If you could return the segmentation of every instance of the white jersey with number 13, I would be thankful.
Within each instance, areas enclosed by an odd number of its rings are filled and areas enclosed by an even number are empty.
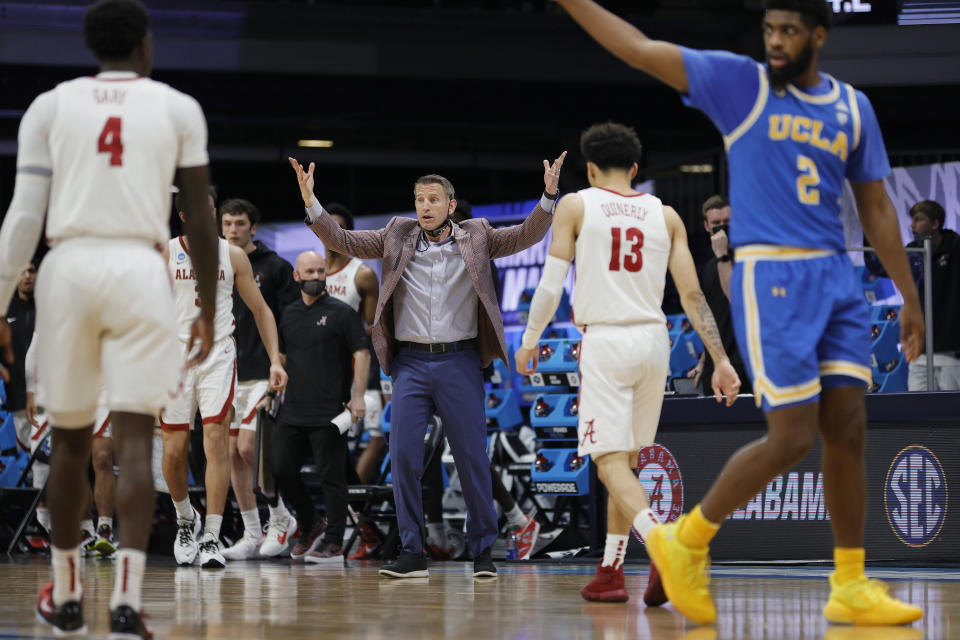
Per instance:
[[[582,226],[575,245],[575,260],[576,278],[573,303],[573,317],[578,326],[597,324],[620,325],[666,322],[661,308],[671,243],[660,199],[648,194],[623,195],[609,190],[594,187],[579,191],[584,207]]]

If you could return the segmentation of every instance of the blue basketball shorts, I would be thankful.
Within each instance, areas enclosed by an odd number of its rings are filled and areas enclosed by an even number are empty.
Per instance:
[[[748,245],[737,249],[731,284],[731,311],[737,342],[752,381],[757,404],[765,411],[817,401],[822,387],[871,384],[869,313],[865,298],[849,258],[845,253],[767,245]]]

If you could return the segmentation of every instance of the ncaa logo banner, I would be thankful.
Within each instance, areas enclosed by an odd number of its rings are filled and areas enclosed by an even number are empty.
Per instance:
[[[915,548],[921,548],[933,542],[940,533],[946,519],[948,496],[946,475],[938,458],[930,449],[919,445],[910,445],[901,450],[895,457],[888,470],[884,486],[884,505],[888,521],[896,537],[906,545]]]
[[[638,454],[638,477],[647,492],[650,507],[661,523],[676,521],[683,512],[683,483],[677,460],[667,448],[656,443],[640,450]],[[636,530],[632,529],[634,536],[641,540]]]

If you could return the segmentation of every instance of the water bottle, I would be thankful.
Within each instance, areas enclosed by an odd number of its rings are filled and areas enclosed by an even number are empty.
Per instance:
[[[506,561],[514,561],[518,560],[518,538],[516,534],[512,532],[508,534],[506,545]]]

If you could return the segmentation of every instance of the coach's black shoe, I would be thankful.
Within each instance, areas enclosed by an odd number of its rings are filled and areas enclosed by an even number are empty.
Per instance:
[[[122,605],[110,611],[111,619],[111,630],[108,636],[109,640],[140,640],[153,638],[153,633],[147,629],[140,614],[127,605]]]
[[[37,607],[37,617],[40,621],[53,627],[56,636],[77,636],[86,635],[87,629],[84,623],[82,601],[70,601],[58,606],[54,606],[52,594],[54,584],[50,582],[45,585],[40,594]]]
[[[475,578],[488,577],[497,577],[497,569],[492,560],[491,547],[488,547],[474,559],[474,568],[473,575]]]
[[[403,551],[395,561],[382,565],[378,574],[394,578],[422,578],[428,576],[427,563],[424,553],[415,553]]]

